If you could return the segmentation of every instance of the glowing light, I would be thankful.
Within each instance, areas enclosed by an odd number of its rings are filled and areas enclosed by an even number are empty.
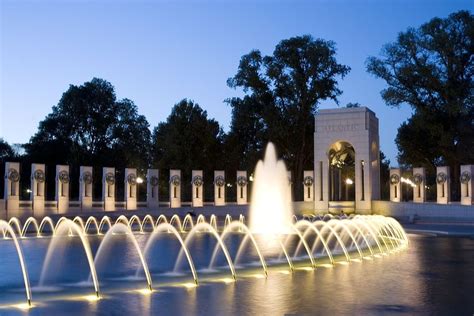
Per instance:
[[[331,264],[319,264],[318,267],[331,268],[333,268],[333,265]]]
[[[408,184],[409,185],[414,188],[415,187],[416,187],[415,183],[409,179],[407,178],[401,177],[401,182],[404,183]]]
[[[152,290],[148,288],[145,288],[137,290],[137,292],[143,295],[149,295],[153,293],[153,290]]]
[[[345,183],[348,185],[352,185],[354,183],[352,179],[348,178],[345,180]]]
[[[142,184],[144,181],[144,179],[140,177],[137,177],[136,180],[137,184]]]
[[[30,189],[26,189],[27,194],[28,193],[31,193],[33,191]]]
[[[185,288],[189,289],[198,287],[197,286],[197,284],[189,282],[190,283],[184,283],[182,284]]]
[[[33,307],[34,307],[33,305],[26,303],[23,303],[19,304],[13,305],[13,307],[23,310],[28,310],[32,308]]]
[[[343,265],[347,265],[350,263],[346,261],[339,261],[341,262],[337,262],[337,264]]]
[[[226,284],[234,283],[235,281],[234,279],[230,278],[224,278],[219,280],[223,282]]]
[[[297,269],[300,269],[298,270],[309,271],[313,271],[314,269],[310,267],[302,267]]]
[[[90,302],[94,302],[100,300],[100,297],[96,295],[86,295],[88,296],[84,296],[83,298],[88,301]]]

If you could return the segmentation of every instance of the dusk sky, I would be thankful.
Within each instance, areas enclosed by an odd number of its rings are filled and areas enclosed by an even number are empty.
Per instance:
[[[474,9],[474,1],[415,1],[411,0],[395,1],[167,1],[0,1],[1,40],[0,61],[0,137],[11,143],[25,143],[36,132],[39,122],[48,114],[70,84],[79,85],[96,77],[110,81],[115,87],[118,98],[129,98],[137,104],[140,113],[145,115],[152,128],[169,115],[172,106],[183,98],[190,98],[198,103],[228,131],[232,109],[222,101],[242,93],[226,86],[226,80],[236,73],[240,57],[253,49],[260,49],[263,54],[271,54],[275,46],[280,40],[303,34],[334,41],[337,45],[337,61],[352,67],[351,73],[339,83],[344,94],[339,98],[341,107],[350,102],[357,102],[375,111],[380,121],[381,148],[395,165],[397,150],[394,140],[399,125],[410,116],[411,110],[407,105],[397,110],[386,106],[379,93],[386,85],[366,72],[365,63],[368,56],[377,56],[384,44],[395,40],[398,33],[411,26],[416,27],[436,16],[445,17],[459,9]],[[333,101],[326,101],[319,108],[331,108],[337,106]]]

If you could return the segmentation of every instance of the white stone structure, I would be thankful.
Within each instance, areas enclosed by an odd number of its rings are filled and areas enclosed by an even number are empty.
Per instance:
[[[303,190],[304,190],[303,194],[304,198],[303,200],[306,202],[313,202],[314,200],[314,174],[313,170],[305,170],[303,176]]]
[[[192,206],[195,207],[202,207],[204,204],[204,190],[203,171],[201,170],[192,170],[192,182],[191,180],[192,188]]]
[[[150,209],[155,209],[159,207],[159,170],[157,169],[148,169],[147,172],[147,207]]]
[[[4,197],[6,211],[17,211],[19,208],[19,196],[20,168],[20,164],[16,162],[6,162],[5,167]]]
[[[460,168],[460,174],[461,196],[461,205],[474,205],[474,196],[473,192],[474,188],[474,165],[462,165]]]
[[[34,163],[31,167],[31,186],[30,199],[32,202],[32,208],[35,216],[40,216],[44,213],[45,199],[45,183],[46,179],[45,170],[45,164],[40,164]]]
[[[353,148],[355,175],[355,201],[353,209],[360,213],[369,213],[371,209],[371,200],[380,198],[380,170],[379,147],[378,120],[374,113],[366,107],[346,108],[322,110],[315,116],[314,152],[315,192],[315,211],[329,211],[331,207],[329,177],[330,167],[329,160],[330,152],[336,152],[343,148]]]
[[[137,208],[137,172],[135,168],[127,168],[125,169],[124,178],[124,187],[125,185],[124,192],[126,205],[126,209],[129,210],[136,210]]]
[[[415,187],[413,187],[413,202],[418,203],[422,203],[426,202],[426,175],[425,168],[413,168],[413,181],[415,185]]]
[[[80,202],[81,210],[90,210],[92,207],[93,182],[93,168],[90,166],[80,166],[79,183],[79,198]]]
[[[247,204],[247,189],[248,183],[247,172],[245,171],[237,171],[236,185],[237,191],[237,204],[239,205],[243,205]]]
[[[61,214],[66,213],[69,208],[69,186],[70,182],[69,167],[68,165],[56,165],[56,180],[55,197],[57,204],[57,212]]]
[[[170,207],[172,208],[176,208],[181,207],[181,170],[176,170],[172,169],[171,171],[170,169],[170,186],[169,190],[170,194]]]
[[[442,167],[437,167],[436,172],[436,176],[437,198],[437,203],[442,204],[448,204],[450,201],[450,171],[448,166],[440,166]]]
[[[389,180],[390,184],[390,201],[395,202],[401,202],[402,200],[402,191],[401,170],[398,168],[394,168],[390,169],[390,176]]]
[[[115,176],[115,168],[109,167],[103,167],[102,188],[102,195],[103,207],[105,211],[115,211],[115,185],[116,181]]]
[[[221,206],[225,205],[225,184],[226,186],[225,177],[225,171],[221,170],[215,170],[214,173],[214,204],[217,206]]]

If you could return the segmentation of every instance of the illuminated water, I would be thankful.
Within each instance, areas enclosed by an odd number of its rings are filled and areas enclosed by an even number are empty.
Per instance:
[[[71,238],[71,245],[63,249],[62,255],[52,268],[42,288],[35,288],[39,281],[42,264],[51,240],[47,237],[41,238],[21,239],[33,289],[34,308],[28,311],[33,315],[63,314],[67,311],[68,315],[117,314],[218,315],[234,314],[245,315],[279,315],[287,313],[312,314],[418,314],[471,315],[474,308],[474,303],[471,298],[474,291],[474,240],[462,238],[423,237],[410,235],[410,248],[394,255],[342,265],[336,264],[333,268],[319,267],[315,270],[297,270],[291,274],[285,265],[270,267],[268,278],[264,278],[255,256],[249,252],[242,261],[255,261],[255,265],[236,271],[241,276],[235,283],[229,280],[230,275],[222,255],[216,265],[220,272],[213,274],[205,272],[216,241],[208,234],[198,234],[190,249],[201,279],[198,287],[192,287],[192,275],[185,267],[178,273],[172,273],[179,248],[176,241],[168,235],[155,241],[146,260],[153,276],[155,292],[136,291],[147,287],[143,274],[137,279],[134,274],[140,267],[140,261],[126,235],[117,235],[107,254],[96,269],[101,281],[102,298],[98,301],[90,301],[91,285],[85,281],[89,275],[86,258],[82,253],[79,238]],[[9,273],[2,273],[0,280],[0,315],[25,313],[15,307],[7,305],[24,300],[24,290],[15,250],[10,241],[0,242],[0,269]],[[150,234],[135,234],[138,243],[143,250]],[[103,237],[88,236],[94,254]],[[229,251],[234,253],[239,241],[235,238],[229,245]]]
[[[278,160],[275,147],[272,143],[268,143],[265,153],[264,160],[260,160],[257,164],[255,169],[254,182],[252,188],[252,195],[249,216],[249,227],[252,232],[271,234],[276,234],[287,233],[292,230],[287,226],[291,223],[293,214],[292,212],[291,189],[285,164],[282,160]]]

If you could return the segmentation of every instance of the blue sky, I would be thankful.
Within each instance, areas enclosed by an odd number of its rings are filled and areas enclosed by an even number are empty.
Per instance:
[[[411,26],[418,26],[435,16],[444,17],[460,9],[473,10],[473,1],[446,0],[350,1],[131,1],[0,1],[0,136],[11,143],[26,143],[37,129],[39,121],[47,115],[70,84],[80,84],[95,77],[103,78],[114,84],[118,98],[131,98],[147,118],[152,128],[169,115],[172,106],[183,98],[190,98],[197,102],[228,131],[232,111],[222,100],[241,93],[226,86],[226,79],[235,74],[240,57],[253,49],[259,49],[265,54],[271,54],[275,46],[280,40],[299,35],[306,34],[336,42],[339,62],[349,65],[353,69],[340,84],[343,94],[340,98],[341,105],[351,102],[359,102],[375,111],[380,121],[381,147],[395,166],[397,150],[394,140],[398,126],[410,116],[411,109],[407,106],[395,110],[386,106],[379,95],[385,84],[364,71],[367,56],[378,55],[383,44],[396,40],[397,33]],[[328,101],[322,103],[321,108],[335,107],[336,103]]]

